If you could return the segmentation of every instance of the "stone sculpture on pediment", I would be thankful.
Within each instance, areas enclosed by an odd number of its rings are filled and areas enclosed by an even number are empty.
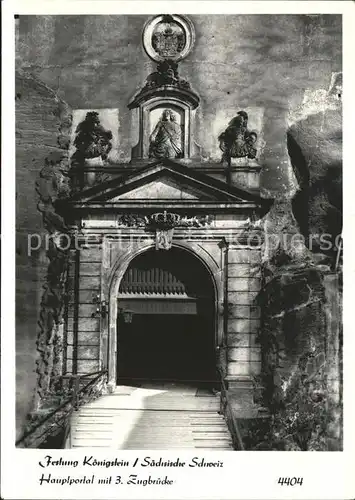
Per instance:
[[[258,137],[257,133],[248,129],[248,114],[244,111],[239,111],[235,117],[230,121],[226,129],[218,138],[221,149],[223,153],[222,158],[222,162],[226,161],[229,163],[231,158],[241,158],[246,157],[250,159],[255,159],[257,154],[257,150],[255,146]]]
[[[99,165],[102,161],[107,159],[108,155],[112,148],[112,133],[110,130],[106,130],[100,123],[99,113],[95,111],[91,111],[86,113],[85,119],[79,123],[76,129],[76,136],[74,142],[76,149],[75,153],[72,156],[72,162],[79,164],[89,163],[93,160],[97,160]]]

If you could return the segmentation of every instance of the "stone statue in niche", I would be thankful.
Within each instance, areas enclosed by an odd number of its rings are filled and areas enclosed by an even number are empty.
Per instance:
[[[231,158],[239,158],[246,157],[252,159],[256,159],[257,150],[255,146],[257,139],[257,133],[253,131],[248,130],[248,114],[244,111],[239,111],[235,117],[230,122],[227,128],[218,138],[220,144],[220,148],[223,153],[222,158],[222,162],[226,161],[229,163]]]
[[[85,119],[79,123],[76,129],[76,137],[74,143],[76,150],[72,157],[74,161],[81,164],[85,163],[91,163],[90,160],[97,159],[101,162],[106,159],[112,147],[111,141],[112,137],[112,132],[104,129],[100,122],[99,113],[95,111],[89,111],[86,115]]]
[[[177,122],[175,113],[170,109],[165,109],[162,113],[161,117],[150,136],[149,155],[150,158],[155,158],[159,159],[164,158],[180,158],[182,155],[181,132],[180,126]]]

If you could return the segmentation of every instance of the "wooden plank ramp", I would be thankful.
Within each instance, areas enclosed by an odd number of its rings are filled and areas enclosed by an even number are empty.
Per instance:
[[[224,417],[218,413],[219,407],[219,397],[211,393],[198,398],[199,391],[195,388],[165,384],[161,388],[148,387],[118,386],[114,393],[102,396],[93,402],[84,406],[74,413],[71,420],[71,448],[93,447],[117,449],[149,449],[153,450],[176,449],[233,450],[232,441]]]

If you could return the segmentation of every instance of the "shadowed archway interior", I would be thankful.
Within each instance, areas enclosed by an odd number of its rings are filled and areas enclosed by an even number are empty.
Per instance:
[[[117,343],[117,383],[147,381],[198,381],[204,384],[216,380],[215,351],[215,307],[214,286],[208,271],[198,258],[185,250],[174,247],[168,251],[151,249],[133,259],[121,281],[118,298]]]

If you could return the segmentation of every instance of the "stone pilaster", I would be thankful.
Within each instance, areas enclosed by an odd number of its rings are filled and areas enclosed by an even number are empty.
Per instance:
[[[256,299],[261,287],[260,250],[229,243],[227,251],[226,273],[227,277],[226,287],[228,310],[226,325],[227,361],[227,380],[230,392],[238,410],[243,401],[244,409],[247,402],[252,406],[253,396],[253,376],[260,373],[261,356],[260,349],[256,341],[260,320],[260,308],[256,303]]]

